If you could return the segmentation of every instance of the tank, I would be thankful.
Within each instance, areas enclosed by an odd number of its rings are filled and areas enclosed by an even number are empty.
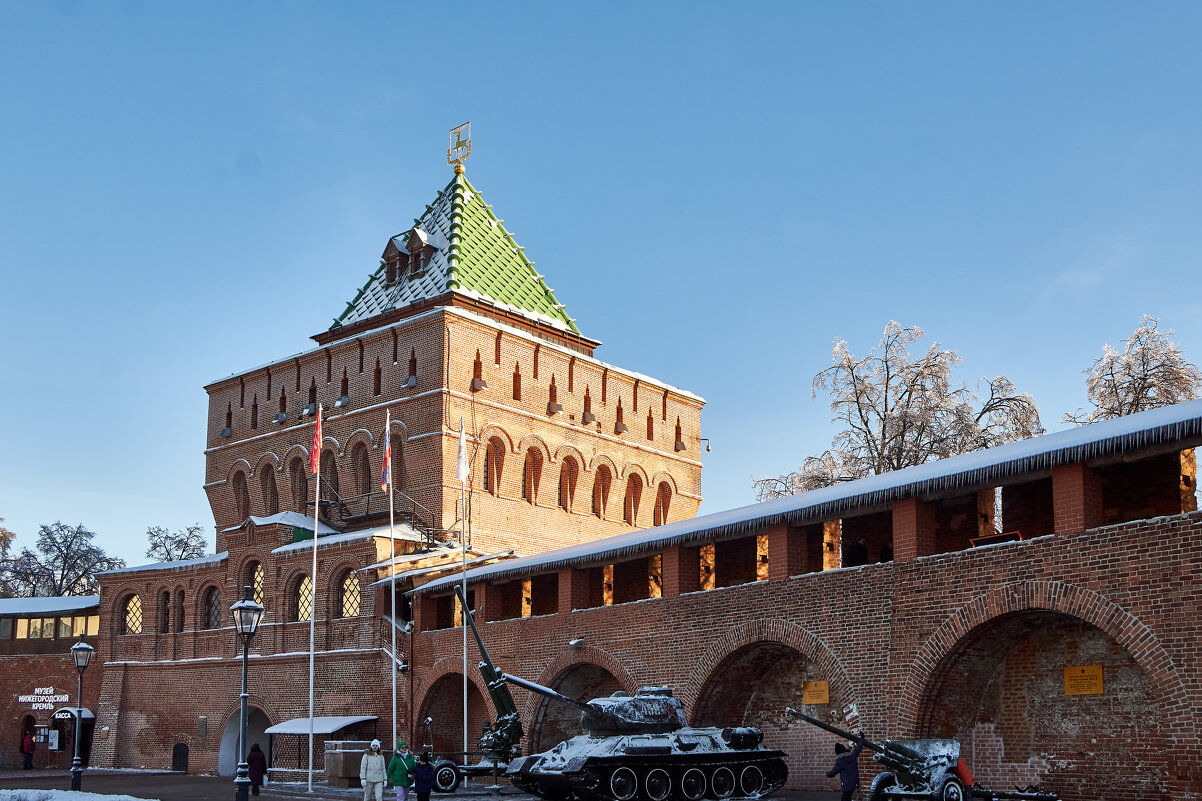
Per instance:
[[[783,752],[764,748],[762,730],[749,727],[688,727],[682,705],[667,686],[642,687],[632,696],[622,692],[588,701],[571,698],[546,687],[503,673],[504,680],[580,710],[584,733],[560,743],[546,752],[517,757],[509,762],[507,775],[513,785],[534,795],[557,801],[570,798],[586,801],[697,801],[709,799],[759,798],[782,787],[788,774]]]

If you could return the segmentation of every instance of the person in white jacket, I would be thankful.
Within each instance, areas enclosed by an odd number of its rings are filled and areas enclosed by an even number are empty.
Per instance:
[[[385,758],[381,751],[381,742],[377,739],[373,739],[368,750],[364,754],[361,761],[360,772],[360,777],[364,792],[364,801],[383,801],[383,788],[386,778],[386,765]]]

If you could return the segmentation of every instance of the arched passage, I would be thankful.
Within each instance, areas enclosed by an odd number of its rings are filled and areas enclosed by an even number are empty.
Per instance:
[[[531,720],[530,745],[528,750],[533,753],[547,750],[562,741],[583,733],[583,729],[580,725],[581,711],[577,708],[539,695],[539,702],[535,707]],[[561,670],[548,686],[564,695],[584,701],[611,695],[616,691],[624,689],[621,683],[608,669],[592,663],[578,663]]]
[[[240,712],[234,711],[223,730],[218,759],[218,774],[222,776],[235,776],[240,758],[238,752],[238,733],[240,721]],[[249,750],[250,745],[257,742],[268,758],[268,764],[270,764],[270,754],[266,729],[271,725],[266,713],[250,705],[247,716],[247,740],[246,749]]]
[[[745,645],[730,653],[712,669],[699,691],[692,715],[694,726],[754,726],[764,731],[764,746],[786,752],[790,773],[787,788],[828,789],[829,783],[824,774],[834,756],[832,749],[835,738],[819,729],[791,718],[784,711],[786,706],[803,709],[810,714],[837,725],[846,725],[841,712],[851,699],[839,698],[836,682],[831,682],[818,664],[790,645],[773,641],[762,641]],[[802,706],[803,685],[808,681],[828,681],[830,689],[829,704]]]
[[[954,737],[961,742],[963,755],[982,785],[1001,787],[1039,783],[1067,798],[1168,798],[1170,739],[1163,736],[1164,727],[1154,686],[1133,656],[1105,631],[1073,615],[1053,610],[1026,610],[1004,614],[975,627],[940,660],[923,693],[916,733],[918,737]],[[1064,671],[1100,665],[1103,679],[1099,694],[1067,695]],[[1132,769],[1113,769],[1120,764]]]
[[[448,672],[435,681],[424,695],[420,708],[416,737],[421,751],[431,749],[443,756],[455,759],[463,749],[463,673]],[[469,681],[467,696],[467,734],[468,750],[477,750],[482,724],[488,720],[488,707],[482,694],[474,682]],[[430,726],[423,725],[427,718],[431,719]]]

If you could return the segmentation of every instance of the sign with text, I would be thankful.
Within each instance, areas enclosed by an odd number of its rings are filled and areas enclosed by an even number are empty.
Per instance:
[[[18,702],[22,704],[29,703],[32,710],[52,710],[56,704],[68,703],[69,699],[68,693],[60,693],[53,687],[38,687],[30,694],[18,695]]]
[[[1089,665],[1085,666],[1064,667],[1064,689],[1065,695],[1088,695],[1103,694],[1103,665]]]
[[[829,682],[824,680],[822,681],[809,681],[803,682],[802,704],[829,704]]]

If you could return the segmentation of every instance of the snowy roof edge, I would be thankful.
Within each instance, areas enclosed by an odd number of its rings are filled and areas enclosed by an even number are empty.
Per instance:
[[[161,562],[115,569],[106,571],[98,572],[96,576],[104,576],[120,574],[156,570],[169,570],[189,568],[222,561],[228,558],[228,550],[217,553],[187,560]]]
[[[585,562],[618,559],[646,551],[652,547],[673,547],[772,526],[784,522],[814,521],[852,510],[878,506],[913,496],[989,483],[1025,473],[1037,473],[1056,467],[1114,454],[1146,449],[1160,444],[1202,438],[1202,399],[1092,424],[832,486],[536,555],[467,571],[469,580],[497,579],[572,566]],[[409,592],[417,595],[451,586],[458,578],[437,579]]]

